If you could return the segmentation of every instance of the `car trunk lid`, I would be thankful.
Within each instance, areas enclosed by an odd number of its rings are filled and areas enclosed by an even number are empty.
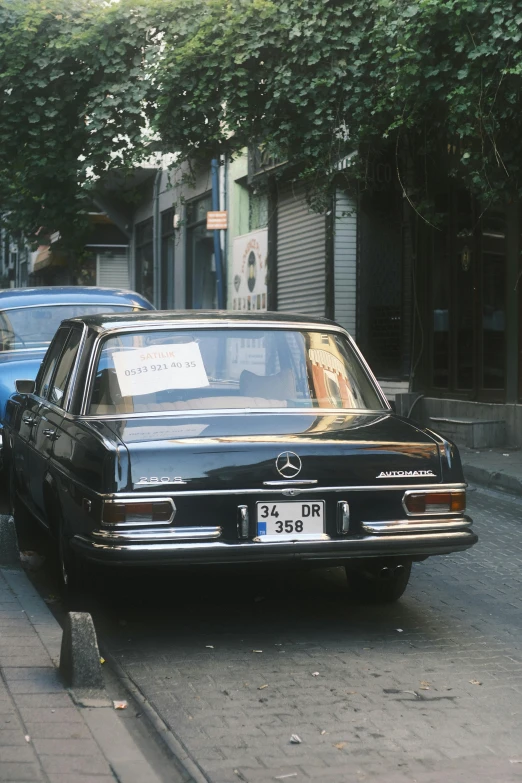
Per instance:
[[[303,482],[303,486],[359,486],[439,483],[442,479],[438,446],[430,435],[413,424],[390,413],[254,413],[233,414],[152,416],[134,417],[106,423],[128,448],[130,462],[130,489],[141,490],[211,491],[267,487],[267,482]]]

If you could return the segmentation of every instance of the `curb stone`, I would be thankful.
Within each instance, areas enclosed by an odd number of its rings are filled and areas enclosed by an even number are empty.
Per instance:
[[[0,514],[0,566],[11,566],[20,564],[20,555],[17,534],[14,519],[11,515]]]
[[[59,669],[65,684],[76,692],[94,692],[94,696],[103,697],[106,693],[101,669],[100,656],[94,625],[91,614],[84,612],[68,612],[65,619],[62,638]]]
[[[466,480],[489,489],[495,489],[522,497],[522,481],[514,476],[497,471],[491,471],[481,467],[463,464],[464,473]]]

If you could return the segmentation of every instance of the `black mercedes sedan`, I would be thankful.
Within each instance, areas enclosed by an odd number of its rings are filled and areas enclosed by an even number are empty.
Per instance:
[[[85,586],[92,562],[115,566],[165,566],[266,563],[283,565],[344,566],[353,592],[363,600],[389,602],[401,597],[408,582],[412,562],[469,548],[478,540],[465,513],[466,489],[457,447],[448,440],[394,413],[352,338],[334,322],[289,314],[199,312],[90,315],[63,321],[52,342],[35,381],[19,379],[16,393],[8,403],[5,425],[11,465],[10,487],[15,516],[32,515],[56,538],[64,587]]]

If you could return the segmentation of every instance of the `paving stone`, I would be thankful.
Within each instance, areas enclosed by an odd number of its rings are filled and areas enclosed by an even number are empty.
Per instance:
[[[6,762],[31,763],[35,763],[35,754],[33,749],[26,741],[25,744],[16,746],[14,745],[0,747],[0,765]]]
[[[50,755],[40,755],[39,759],[46,773],[51,775],[57,773],[66,774],[71,776],[71,781],[76,780],[76,776],[83,774],[98,775],[111,775],[110,767],[102,757],[82,756],[74,756],[62,755],[58,756]]]
[[[20,713],[23,719],[27,723],[39,723],[43,722],[54,723],[52,722],[62,723],[66,722],[70,724],[83,723],[82,717],[75,708],[71,707],[56,708],[47,707],[47,708],[20,707]]]
[[[26,742],[24,737],[25,733],[20,723],[20,725],[14,720],[8,724],[2,721],[0,716],[0,748],[13,745],[25,746]]]
[[[93,775],[89,773],[76,772],[74,779],[74,783],[115,783],[115,778],[111,775]],[[71,783],[71,777],[69,773],[47,773],[47,778],[50,783]]]
[[[54,738],[52,739],[32,738],[32,743],[39,756],[45,755],[64,756],[95,756],[99,751],[98,747],[92,738],[72,739],[63,740]]]
[[[0,780],[3,783],[39,783],[45,779],[37,764],[27,763],[18,763],[2,762],[0,765]]]
[[[26,654],[22,653],[16,655],[12,654],[6,655],[0,655],[0,665],[5,668],[8,667],[29,667],[27,668],[43,667],[49,663],[49,658],[47,652],[43,649],[39,652]]]
[[[36,708],[58,709],[70,707],[74,704],[69,694],[62,690],[62,692],[54,693],[32,694],[13,694],[13,698],[17,706],[21,710],[26,710]]]
[[[65,740],[91,738],[90,732],[86,725],[82,722],[68,723],[69,722],[59,723],[42,722],[38,723],[29,722],[25,724],[27,731],[33,740],[40,739],[50,739]],[[1,743],[2,734],[0,731],[0,745]]]
[[[56,676],[54,679],[44,678],[33,678],[25,680],[13,680],[10,684],[10,690],[12,694],[23,695],[45,694],[54,693],[63,693],[63,686],[58,682]]]

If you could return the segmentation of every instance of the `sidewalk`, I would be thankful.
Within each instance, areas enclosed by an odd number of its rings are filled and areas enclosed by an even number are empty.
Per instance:
[[[459,446],[465,477],[467,481],[491,488],[522,496],[522,450],[506,447],[490,449],[474,450],[464,446]]]
[[[112,705],[93,708],[79,708],[70,693],[61,683],[57,669],[62,633],[61,628],[22,570],[16,567],[0,567],[0,782],[5,783],[107,783],[160,783],[159,778],[134,742]]]

